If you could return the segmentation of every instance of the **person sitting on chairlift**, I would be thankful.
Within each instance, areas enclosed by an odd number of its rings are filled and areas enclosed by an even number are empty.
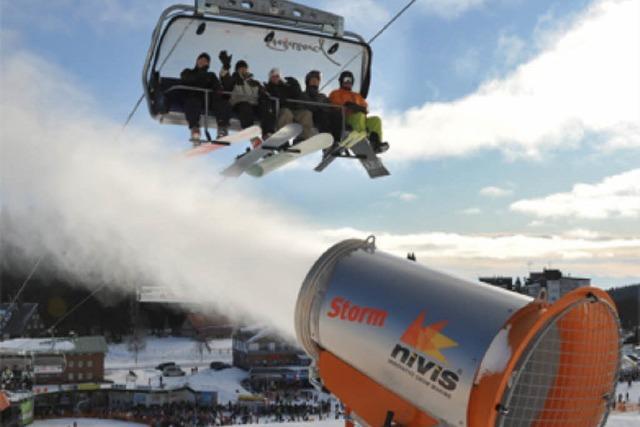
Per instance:
[[[358,93],[353,91],[354,77],[353,73],[349,71],[343,71],[340,75],[339,80],[340,88],[333,91],[329,97],[333,104],[346,107],[346,124],[351,127],[353,131],[362,132],[366,132],[370,143],[374,151],[378,153],[384,152],[389,148],[389,144],[382,141],[382,123],[380,118],[376,116],[371,116],[367,117],[368,109],[367,101]]]
[[[231,108],[228,101],[221,96],[222,86],[215,73],[209,72],[210,56],[204,52],[198,56],[194,67],[184,69],[180,75],[182,84],[211,90],[208,94],[199,91],[187,90],[183,100],[183,106],[185,115],[191,134],[191,140],[196,143],[200,143],[200,118],[205,109],[205,96],[208,96],[208,105],[209,111],[215,115],[217,123],[217,139],[221,138],[228,135],[228,130],[231,113]]]
[[[313,120],[320,133],[331,133],[336,141],[340,141],[342,136],[342,115],[340,109],[333,107],[324,107],[320,105],[304,105],[308,109],[313,113]],[[312,70],[305,76],[305,91],[302,93],[301,100],[318,104],[330,104],[329,98],[320,91],[321,77],[320,71],[316,70]]]
[[[247,128],[254,125],[255,119],[260,119],[264,136],[266,139],[268,133],[273,132],[273,120],[269,118],[268,109],[268,101],[263,87],[257,80],[253,79],[253,74],[250,73],[248,63],[244,60],[237,61],[235,65],[235,72],[230,74],[232,56],[224,50],[220,52],[219,57],[223,65],[220,74],[221,80],[225,91],[231,92],[230,99],[230,103],[234,111],[238,116],[242,129]]]
[[[265,87],[266,90],[269,95],[279,100],[279,112],[276,125],[276,130],[294,122],[300,124],[303,129],[301,136],[302,140],[310,139],[313,135],[313,117],[311,112],[304,106],[291,101],[301,98],[302,92],[299,82],[294,77],[286,77],[283,81],[279,68],[273,68],[269,73],[269,79]],[[271,114],[275,115],[275,105],[271,105],[274,109]]]

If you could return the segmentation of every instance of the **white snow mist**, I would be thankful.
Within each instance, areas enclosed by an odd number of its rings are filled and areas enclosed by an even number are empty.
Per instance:
[[[140,283],[153,283],[200,301],[236,318],[240,316],[269,324],[286,334],[293,335],[293,311],[298,289],[311,264],[326,246],[311,227],[251,194],[241,193],[235,185],[215,186],[221,178],[209,162],[183,160],[176,152],[175,147],[131,129],[116,143],[119,125],[100,118],[99,109],[91,99],[76,88],[62,70],[28,54],[16,53],[3,57],[0,92],[1,100],[2,185],[0,195],[3,206],[2,237],[34,257],[44,254],[60,268],[82,279],[98,277],[116,286],[132,287]]]

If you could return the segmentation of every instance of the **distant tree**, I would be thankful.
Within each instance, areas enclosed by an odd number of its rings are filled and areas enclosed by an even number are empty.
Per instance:
[[[518,293],[523,293],[522,283],[520,277],[517,277],[515,283],[515,291]]]
[[[203,356],[205,352],[211,353],[211,349],[208,343],[204,337],[197,336],[195,344],[195,349],[198,354],[199,354],[201,363],[203,360]]]
[[[135,328],[132,334],[127,341],[127,350],[132,353],[134,353],[135,364],[137,365],[139,352],[143,351],[146,347],[146,339],[143,333],[140,328]]]
[[[418,261],[417,260],[416,256],[414,252],[411,252],[407,254],[407,259],[416,262],[414,261]]]

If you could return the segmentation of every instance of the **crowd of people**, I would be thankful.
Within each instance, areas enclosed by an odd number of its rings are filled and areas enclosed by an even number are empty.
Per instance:
[[[29,366],[25,369],[21,370],[16,367],[12,369],[7,365],[0,375],[0,389],[3,390],[16,391],[31,390],[33,383],[33,369]]]
[[[620,373],[619,382],[626,382],[629,384],[629,388],[633,382],[640,382],[640,368],[634,368],[636,369],[624,371]]]
[[[336,142],[341,140],[343,127],[355,132],[366,132],[373,149],[377,152],[388,150],[388,144],[382,140],[382,124],[379,117],[368,115],[368,102],[357,92],[352,90],[356,79],[351,71],[343,71],[339,77],[340,87],[327,96],[320,91],[322,75],[318,70],[311,70],[306,74],[304,91],[296,78],[283,76],[278,68],[270,69],[267,84],[259,83],[250,71],[249,64],[244,60],[237,61],[232,72],[232,56],[223,50],[218,57],[222,65],[219,75],[209,71],[211,57],[205,51],[198,56],[194,67],[184,69],[181,73],[181,84],[209,90],[208,107],[216,117],[218,133],[217,140],[228,135],[230,120],[234,113],[239,120],[242,128],[251,127],[257,120],[261,126],[264,140],[274,132],[290,123],[299,123],[303,129],[300,139],[308,139],[313,135],[314,129],[331,134]],[[177,102],[181,102],[191,134],[191,140],[197,144],[201,139],[200,117],[205,108],[205,99],[201,91],[186,91]],[[273,100],[278,99],[279,109]],[[342,109],[344,107],[344,124]]]
[[[310,399],[306,401],[280,399],[275,401],[250,402],[230,402],[226,405],[208,406],[200,406],[187,402],[148,406],[128,404],[108,408],[94,409],[82,415],[96,418],[120,420],[140,423],[156,427],[204,427],[243,424],[253,424],[299,422],[313,420],[337,419],[342,417],[342,407],[338,404],[333,405],[328,399]],[[46,413],[38,413],[36,417],[50,419],[54,417],[66,418],[81,415],[69,411],[54,409]]]

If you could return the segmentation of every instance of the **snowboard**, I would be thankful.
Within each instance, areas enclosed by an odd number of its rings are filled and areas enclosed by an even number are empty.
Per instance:
[[[260,126],[252,126],[211,142],[204,142],[197,146],[185,152],[185,156],[192,157],[207,154],[220,148],[229,145],[247,140],[249,140],[260,137],[262,133]]]
[[[302,126],[298,124],[294,123],[283,127],[276,132],[258,146],[251,150],[237,157],[233,164],[232,164],[222,171],[221,174],[228,177],[238,177],[251,166],[265,156],[297,136],[302,132]]]
[[[390,172],[386,168],[378,157],[369,143],[369,141],[365,139],[356,144],[351,147],[351,151],[357,156],[360,162],[367,172],[371,179],[390,175]]]
[[[346,138],[341,141],[334,147],[326,153],[321,161],[314,169],[315,171],[320,172],[322,171],[332,163],[344,149],[348,149],[352,147],[362,141],[366,139],[367,135],[366,132],[361,132],[353,131],[348,134]]]
[[[322,133],[314,136],[291,147],[291,151],[283,151],[266,158],[247,169],[247,173],[255,177],[261,177],[293,161],[317,151],[325,149],[331,146],[333,142],[333,136],[328,133]]]

